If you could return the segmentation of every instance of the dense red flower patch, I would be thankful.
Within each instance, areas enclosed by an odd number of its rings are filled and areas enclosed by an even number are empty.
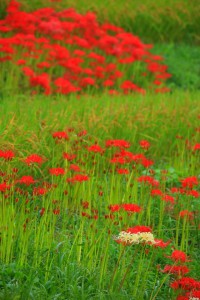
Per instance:
[[[167,71],[167,66],[162,63],[163,58],[150,52],[152,45],[144,44],[138,37],[131,33],[126,32],[121,28],[108,23],[99,24],[96,15],[90,11],[83,15],[70,8],[58,12],[49,7],[36,10],[30,13],[23,11],[17,1],[11,0],[7,8],[7,14],[4,20],[0,20],[0,63],[10,62],[19,68],[19,72],[21,77],[20,84],[20,88],[24,88],[28,86],[35,92],[42,92],[48,95],[54,93],[58,93],[67,94],[81,91],[92,88],[96,90],[109,89],[111,94],[121,91],[125,94],[135,92],[144,94],[147,89],[152,89],[156,92],[165,92],[169,90],[162,84],[171,76]],[[134,72],[134,64],[141,63],[140,74]],[[141,78],[146,78],[146,86],[141,86]],[[147,148],[150,146],[143,141],[141,147]]]

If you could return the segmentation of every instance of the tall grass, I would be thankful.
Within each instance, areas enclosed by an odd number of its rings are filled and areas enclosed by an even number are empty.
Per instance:
[[[29,99],[22,95],[14,98],[2,98],[0,104],[1,136],[1,151],[11,150],[16,156],[11,160],[0,159],[2,181],[11,186],[1,194],[0,252],[1,264],[0,299],[113,299],[117,297],[121,299],[175,299],[177,292],[168,287],[174,275],[165,274],[161,271],[169,260],[172,248],[186,252],[192,260],[189,264],[191,277],[198,278],[198,223],[197,212],[199,208],[198,199],[185,193],[173,195],[176,200],[163,200],[152,195],[151,188],[147,182],[137,181],[141,176],[148,175],[160,182],[160,189],[163,195],[172,195],[170,191],[171,187],[179,188],[184,178],[198,175],[199,155],[193,150],[199,136],[199,110],[198,101],[199,93],[179,93],[168,95],[126,96],[86,96],[78,99],[74,96],[67,98],[59,96],[50,98],[42,96],[34,96]],[[122,166],[129,170],[128,174],[117,174],[115,165],[109,164],[115,149],[106,149],[104,154],[88,152],[88,147],[96,142],[105,149],[105,141],[112,139],[123,139],[131,143],[130,151],[135,154],[143,152],[148,159],[154,159],[154,165],[149,168],[145,168],[139,165],[129,164]],[[136,225],[143,225],[152,227],[154,237],[171,243],[167,248],[156,248],[151,245],[142,244],[126,246],[115,242],[120,231]],[[73,178],[72,163],[78,164],[83,172],[89,176],[89,181],[70,183],[68,179]],[[134,203],[143,209],[139,212],[130,213],[122,209],[115,212],[110,211],[110,206],[116,205],[121,206]],[[36,164],[26,165],[25,160],[32,152],[41,155],[43,162],[42,166]],[[53,140],[52,133],[60,131],[68,132],[70,140]],[[50,175],[48,170],[60,166],[66,174],[61,176]],[[62,159],[63,152],[76,153],[77,157],[73,162]],[[142,150],[138,142],[142,140],[148,140],[151,145],[148,151]],[[21,179],[25,175],[31,175],[35,182],[26,186]],[[181,217],[179,211],[191,211],[193,218]]]

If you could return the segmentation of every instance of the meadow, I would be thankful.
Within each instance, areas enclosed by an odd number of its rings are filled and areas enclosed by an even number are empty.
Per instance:
[[[199,262],[200,258],[199,214],[200,118],[198,9],[195,1],[163,1],[153,6],[150,0],[142,6],[136,1],[134,10],[130,0],[124,7],[120,1],[109,3],[98,1],[93,4],[79,0],[73,1],[74,8],[66,8],[72,6],[72,1],[22,1],[21,6],[15,1],[4,1],[0,4],[0,193],[0,299],[9,300],[72,300],[106,299],[139,300],[200,300]],[[147,31],[147,23],[152,26]],[[185,56],[181,58],[181,50]]]

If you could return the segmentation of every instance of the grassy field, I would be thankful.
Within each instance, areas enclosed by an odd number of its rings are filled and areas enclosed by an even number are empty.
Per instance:
[[[121,299],[174,299],[179,292],[170,288],[170,282],[177,280],[177,275],[163,272],[170,261],[169,257],[175,248],[190,256],[190,261],[178,258],[170,266],[189,267],[191,277],[198,278],[199,242],[199,222],[197,213],[199,206],[197,183],[199,172],[199,150],[194,150],[199,138],[199,93],[179,92],[170,95],[124,96],[86,96],[79,99],[72,95],[68,100],[60,96],[52,98],[42,96],[5,98],[0,103],[1,147],[5,154],[9,149],[14,156],[11,161],[1,154],[1,176],[6,185],[1,184],[0,187],[4,192],[1,199],[2,206],[1,233],[1,299],[113,299],[117,296]],[[118,245],[113,238],[121,231],[137,225],[152,227],[155,238],[165,241],[161,248],[143,243],[131,246]],[[122,162],[112,161],[124,151],[133,155],[144,155],[145,159],[141,161],[136,158]],[[106,141],[119,139],[131,144],[129,149],[121,147],[106,147]],[[66,132],[69,139],[57,139],[52,137],[55,132]],[[147,151],[139,145],[141,140],[148,140],[150,144]],[[87,181],[75,180],[76,173],[88,177]],[[41,161],[29,158],[33,153],[39,155]]]
[[[157,1],[156,5],[147,0],[142,4],[138,1],[99,1],[92,2],[82,0],[70,1],[21,1],[22,11],[18,11],[18,4],[13,0],[7,15],[5,8],[9,1],[0,1],[0,66],[1,70],[0,83],[0,300],[115,300],[200,300],[199,263],[200,259],[199,211],[200,207],[199,173],[200,165],[200,122],[199,23],[199,4],[195,1]],[[62,11],[72,5],[81,13],[93,10],[97,15],[97,21],[91,13],[83,17],[72,10]],[[41,11],[34,10],[47,6],[55,8]],[[150,51],[147,43],[155,43]],[[106,24],[107,20],[118,27]]]

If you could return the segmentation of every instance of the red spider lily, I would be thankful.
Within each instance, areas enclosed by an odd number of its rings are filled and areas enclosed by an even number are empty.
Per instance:
[[[186,193],[187,195],[192,196],[196,198],[199,198],[200,197],[200,193],[198,191],[194,190],[187,190]]]
[[[117,204],[112,204],[114,205],[109,205],[109,207],[108,207],[111,212],[116,212],[120,210],[121,206]]]
[[[52,134],[52,135],[54,139],[57,139],[62,140],[60,139],[68,140],[69,138],[66,132],[60,131],[62,132],[56,132]]]
[[[5,158],[3,159],[9,161],[12,160],[15,156],[15,155],[13,151],[11,150],[6,150],[4,151],[0,150],[0,158]]]
[[[87,130],[82,130],[84,131],[80,131],[77,135],[79,137],[81,137],[87,135]]]
[[[74,164],[71,164],[70,166],[70,170],[74,171],[75,172],[81,172],[81,170],[79,166]]]
[[[63,168],[57,167],[58,168],[53,168],[49,169],[49,173],[52,175],[59,176],[60,175],[64,175],[65,174],[65,170]]]
[[[48,191],[48,190],[43,187],[34,187],[33,191],[33,195],[39,196],[40,194],[41,196],[46,194]]]
[[[35,183],[36,182],[33,178],[32,176],[22,176],[21,179],[20,179],[15,182],[19,182],[20,184],[24,184],[28,186]]]
[[[137,180],[139,181],[137,182],[142,182],[147,183],[153,186],[159,186],[159,182],[152,177],[147,175],[144,175],[140,176]]]
[[[162,271],[164,273],[175,274],[179,276],[182,276],[188,273],[189,273],[190,270],[189,269],[187,266],[180,266],[170,265],[166,265]]]
[[[141,164],[146,168],[148,168],[154,164],[154,161],[153,161],[145,158],[141,160]]]
[[[0,192],[5,192],[11,188],[11,185],[9,185],[5,182],[4,182],[0,184]]]
[[[141,226],[139,225],[131,228],[129,228],[125,231],[128,233],[135,234],[141,232],[152,232],[152,229],[151,228],[146,226]]]
[[[89,202],[87,201],[83,201],[81,204],[84,209],[88,209],[89,207]]]
[[[170,254],[172,255],[167,257],[174,261],[179,262],[185,263],[186,262],[190,261],[185,253],[179,250],[174,250],[172,254]]]
[[[69,161],[71,161],[75,159],[76,158],[76,154],[72,154],[66,153],[64,151],[63,156],[63,158]]]
[[[115,157],[110,160],[111,163],[120,164],[125,164],[127,162],[125,158],[123,157]]]
[[[194,218],[194,212],[190,212],[187,210],[182,210],[184,211],[180,211],[179,214],[180,218],[185,218],[185,217],[190,220],[193,220]]]
[[[173,196],[169,195],[163,195],[162,197],[162,201],[163,200],[166,202],[171,202],[173,204],[175,200]]]
[[[55,215],[59,215],[60,213],[60,209],[58,207],[57,209],[53,209],[53,214]]]
[[[132,212],[132,213],[135,212],[140,212],[142,210],[141,207],[135,204],[134,204],[128,203],[130,204],[122,204],[121,206],[125,211]]]
[[[188,277],[184,277],[182,278],[177,280],[171,283],[171,285],[170,285],[172,289],[179,289],[191,291],[196,289],[200,289],[200,282],[195,280],[194,278]]]
[[[139,143],[141,147],[142,148],[146,150],[148,150],[150,146],[150,143],[146,140],[141,140]]]
[[[128,148],[130,147],[130,143],[124,140],[107,140],[106,143],[106,147],[115,147],[124,148]]]
[[[30,165],[34,163],[41,164],[43,163],[43,158],[40,156],[36,154],[32,154],[26,157],[28,158],[25,159],[25,163],[28,165]]]
[[[88,151],[96,153],[103,153],[104,151],[105,150],[101,148],[98,144],[95,144],[93,145],[89,147],[88,146]]]
[[[117,169],[117,173],[120,174],[129,174],[129,170],[127,169]]]
[[[163,194],[161,190],[157,189],[152,189],[151,191],[151,195],[154,196],[162,196]]]
[[[154,239],[156,243],[155,242],[154,247],[166,248],[171,242],[171,241],[164,242],[162,239]]]
[[[193,151],[199,151],[200,149],[200,143],[198,143],[193,146]]]
[[[90,180],[88,179],[90,178],[86,175],[78,174],[72,177],[67,179],[67,182],[73,182],[71,183],[77,182],[81,182]]]
[[[181,181],[182,185],[183,188],[187,188],[192,189],[194,185],[198,185],[198,178],[194,176],[192,177],[188,177],[184,179]]]

